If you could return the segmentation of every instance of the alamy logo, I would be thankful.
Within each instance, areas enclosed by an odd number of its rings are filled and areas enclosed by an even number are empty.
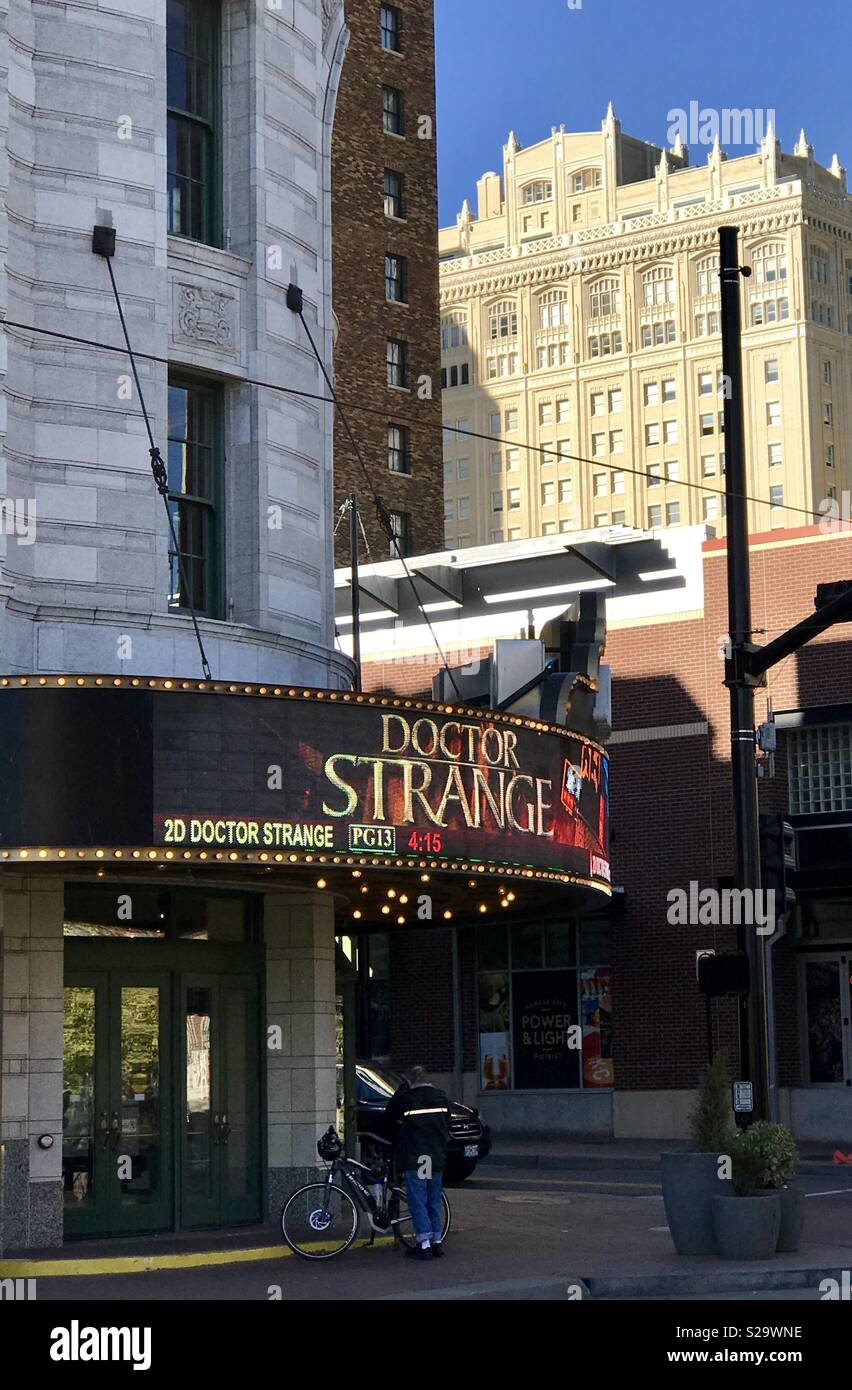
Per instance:
[[[761,108],[724,108],[718,109],[700,108],[697,99],[689,103],[688,111],[682,108],[673,108],[667,112],[667,141],[673,146],[678,138],[686,145],[711,145],[718,139],[722,146],[753,146],[762,142],[770,126],[775,126],[775,109],[765,111]]]
[[[753,926],[759,936],[770,935],[776,930],[775,890],[726,888],[721,890],[709,887],[701,889],[697,881],[691,881],[687,888],[672,888],[667,895],[667,920],[671,925],[714,926],[740,925]]]
[[[148,1370],[151,1366],[151,1328],[105,1327],[81,1326],[78,1320],[73,1319],[68,1327],[54,1327],[51,1332],[50,1358],[55,1361],[132,1361],[134,1370]]]
[[[13,536],[23,545],[31,545],[35,542],[36,526],[36,502],[34,498],[27,501],[5,497],[0,499],[0,530],[8,536]]]

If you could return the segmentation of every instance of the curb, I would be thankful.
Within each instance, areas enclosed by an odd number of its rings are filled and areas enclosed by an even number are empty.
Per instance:
[[[555,1171],[590,1171],[594,1166],[589,1157],[577,1155],[545,1155],[506,1153],[499,1153],[492,1150],[489,1160],[497,1168],[525,1168]],[[606,1158],[602,1164],[609,1171],[643,1171],[660,1173],[660,1156],[641,1155],[634,1158],[619,1155]],[[806,1159],[799,1163],[797,1172],[801,1174],[825,1176],[843,1171],[843,1165],[836,1165],[829,1159],[824,1160]],[[478,1174],[478,1176],[488,1176],[485,1165]],[[600,1159],[600,1154],[596,1153],[593,1158]]]
[[[276,1246],[246,1249],[213,1250],[165,1254],[85,1258],[18,1260],[0,1260],[0,1278],[54,1278],[91,1277],[145,1273],[151,1271],[214,1267],[239,1263],[268,1261],[294,1257],[294,1253],[285,1243]],[[350,1246],[352,1250],[371,1245],[369,1238],[359,1238]],[[394,1243],[392,1237],[377,1236],[372,1243],[376,1246]]]
[[[583,1282],[589,1288],[591,1298],[653,1298],[663,1295],[708,1294],[811,1288],[816,1288],[825,1279],[831,1278],[841,1282],[843,1270],[840,1266],[793,1270],[789,1269],[774,1271],[763,1268],[728,1272],[714,1268],[681,1274],[586,1277]]]
[[[588,1301],[594,1296],[589,1292],[588,1281],[568,1276],[537,1281],[529,1278],[494,1282],[475,1285],[468,1284],[433,1290],[424,1290],[383,1296],[373,1301],[467,1301],[487,1299],[499,1301]]]

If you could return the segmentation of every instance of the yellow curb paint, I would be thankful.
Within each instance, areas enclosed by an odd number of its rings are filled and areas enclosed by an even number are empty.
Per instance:
[[[143,1273],[148,1271],[212,1267],[236,1263],[267,1261],[295,1254],[287,1245],[243,1250],[235,1250],[163,1255],[59,1260],[8,1260],[0,1262],[0,1278],[15,1278],[93,1276]],[[310,1250],[317,1253],[333,1248],[330,1242],[311,1244]],[[357,1249],[370,1245],[369,1239],[356,1240],[349,1249]],[[378,1237],[373,1243],[377,1245],[392,1244],[392,1237]]]

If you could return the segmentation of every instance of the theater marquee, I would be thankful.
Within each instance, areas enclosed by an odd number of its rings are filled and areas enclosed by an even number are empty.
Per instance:
[[[448,870],[463,862],[546,870],[605,888],[609,885],[608,764],[604,749],[579,735],[512,715],[349,693],[94,677],[30,678],[23,687],[17,677],[0,686],[0,847],[161,846],[170,854],[302,862],[306,856],[339,856],[348,861],[432,863]]]

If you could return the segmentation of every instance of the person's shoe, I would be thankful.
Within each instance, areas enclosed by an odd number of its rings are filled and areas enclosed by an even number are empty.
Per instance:
[[[406,1255],[411,1258],[421,1260],[430,1260],[434,1257],[432,1247],[419,1245],[407,1248]]]
[[[443,1247],[443,1242],[433,1242],[431,1247],[432,1257],[435,1258],[442,1258],[444,1254]]]

